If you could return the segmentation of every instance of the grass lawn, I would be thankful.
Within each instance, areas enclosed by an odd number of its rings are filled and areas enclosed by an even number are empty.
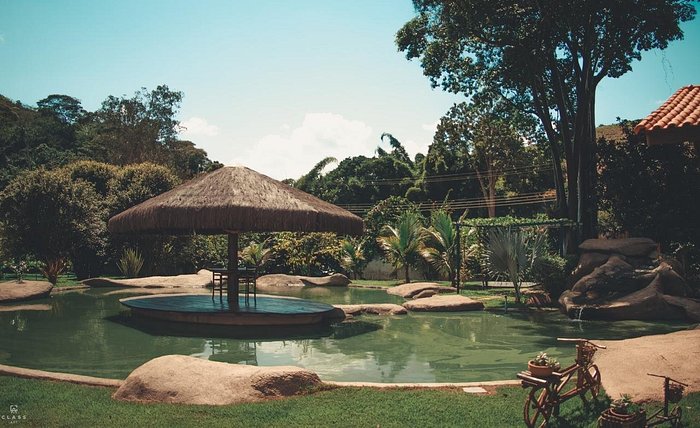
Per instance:
[[[420,427],[447,426],[501,427],[522,426],[522,407],[526,392],[518,387],[502,387],[492,396],[476,396],[457,390],[379,390],[367,388],[340,388],[321,391],[309,395],[261,403],[226,406],[206,406],[126,403],[110,399],[113,389],[79,386],[66,383],[0,377],[0,415],[8,415],[10,405],[17,405],[19,413],[28,417],[20,423],[24,426],[194,426],[289,427],[318,427],[325,426],[348,427],[395,427],[416,426]],[[573,399],[562,406],[560,419],[554,421],[552,426],[567,427],[595,426],[597,415],[608,406],[608,399],[601,400],[597,406],[584,407],[579,399]],[[682,402],[685,426],[700,426],[700,416],[697,411],[700,406],[700,393],[687,396]]]
[[[83,284],[79,281],[73,273],[59,275],[57,283],[55,287],[82,286]],[[24,275],[24,280],[35,281],[44,281],[48,280],[41,274],[35,273],[32,273]],[[15,281],[17,277],[13,274],[4,274],[0,280],[2,282]],[[106,275],[103,277],[112,278],[118,278],[120,279],[124,277],[118,276],[114,276]]]

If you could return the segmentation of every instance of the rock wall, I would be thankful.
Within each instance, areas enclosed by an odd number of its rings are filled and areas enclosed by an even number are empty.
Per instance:
[[[660,257],[657,243],[647,238],[631,238],[627,239],[588,239],[579,246],[581,253],[578,265],[572,273],[571,280],[571,289],[564,292],[559,299],[560,309],[571,318],[621,320],[626,319],[649,320],[673,320],[700,321],[700,300],[694,299],[692,293],[674,262]]]

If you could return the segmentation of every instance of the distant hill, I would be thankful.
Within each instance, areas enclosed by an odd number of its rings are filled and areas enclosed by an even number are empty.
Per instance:
[[[612,124],[610,125],[601,125],[596,128],[596,138],[599,139],[603,138],[608,141],[613,142],[627,142],[627,137],[623,128],[620,124]],[[639,120],[632,120],[630,121],[625,121],[631,126],[639,122]]]

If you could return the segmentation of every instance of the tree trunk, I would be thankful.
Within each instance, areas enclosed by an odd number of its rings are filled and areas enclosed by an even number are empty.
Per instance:
[[[584,81],[579,88],[574,143],[577,148],[577,203],[576,220],[580,225],[579,242],[591,238],[597,238],[597,213],[596,180],[597,169],[594,118],[594,89],[588,81]]]
[[[410,268],[408,264],[406,265],[405,266],[405,282],[408,283],[410,282],[409,274],[409,270]]]

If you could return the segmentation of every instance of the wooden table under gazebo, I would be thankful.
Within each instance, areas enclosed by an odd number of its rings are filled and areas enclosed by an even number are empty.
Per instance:
[[[304,232],[334,232],[346,235],[360,235],[363,230],[362,220],[348,211],[245,167],[237,166],[222,168],[196,178],[131,208],[111,218],[108,223],[109,232],[116,234],[169,234],[176,235],[207,234],[228,234],[228,288],[226,301],[201,295],[136,297],[120,300],[134,312],[154,318],[208,324],[243,325],[272,325],[305,324],[319,322],[323,314],[333,310],[333,306],[303,300],[278,297],[259,297],[253,306],[239,296],[238,275],[238,234],[244,232],[270,232],[281,231]]]

